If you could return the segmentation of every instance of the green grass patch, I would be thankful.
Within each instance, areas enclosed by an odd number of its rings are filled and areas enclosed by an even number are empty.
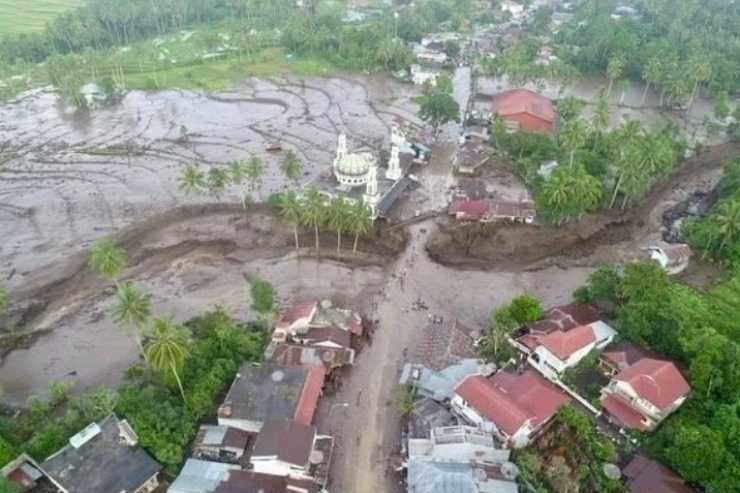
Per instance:
[[[47,23],[51,22],[61,13],[67,10],[81,6],[86,2],[83,0],[0,0],[0,34],[18,34],[43,30]]]

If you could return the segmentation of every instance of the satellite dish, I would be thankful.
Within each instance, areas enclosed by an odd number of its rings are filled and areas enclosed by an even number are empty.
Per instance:
[[[332,303],[331,300],[326,299],[321,301],[321,307],[324,309],[328,309],[332,307]]]
[[[504,462],[501,467],[501,473],[508,479],[514,480],[519,474],[519,470],[517,466],[512,462]]]
[[[438,390],[434,392],[433,399],[439,402],[441,402],[445,400],[446,399],[446,395],[443,391],[439,390]]]
[[[487,474],[485,470],[483,469],[479,469],[479,468],[474,470],[474,474],[477,480],[480,481],[485,481],[487,478]]]
[[[309,457],[309,462],[314,465],[316,465],[320,464],[324,462],[324,453],[318,450],[313,450],[315,451],[312,451]]]
[[[283,380],[285,375],[282,371],[278,370],[275,370],[271,375],[271,380],[275,382],[279,382]]]
[[[321,354],[321,360],[325,363],[330,363],[334,360],[335,356],[335,351],[332,349],[328,349]]]
[[[610,463],[608,463],[603,465],[603,471],[606,477],[610,479],[619,479],[621,476],[621,471],[617,465]]]

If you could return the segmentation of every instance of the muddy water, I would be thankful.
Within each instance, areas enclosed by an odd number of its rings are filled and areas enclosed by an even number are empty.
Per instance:
[[[202,166],[221,165],[257,152],[268,165],[261,192],[263,197],[285,185],[277,167],[278,156],[264,152],[265,142],[279,140],[285,148],[292,148],[305,160],[306,180],[330,165],[338,132],[347,132],[350,148],[380,143],[386,136],[389,123],[394,116],[412,116],[413,106],[408,102],[414,88],[371,79],[355,81],[337,78],[301,81],[253,81],[216,96],[190,92],[166,91],[155,93],[131,92],[115,107],[70,114],[51,93],[37,93],[16,103],[0,106],[0,142],[17,150],[17,157],[0,167],[0,219],[3,235],[0,245],[0,280],[18,298],[65,272],[65,257],[89,246],[93,241],[129,223],[185,203],[215,201],[212,197],[185,198],[177,190],[178,171],[194,161]],[[111,146],[128,146],[141,152],[127,156],[93,155],[94,151]],[[221,198],[234,201],[247,192],[246,187],[233,187]],[[182,129],[187,131],[187,142],[177,142]]]

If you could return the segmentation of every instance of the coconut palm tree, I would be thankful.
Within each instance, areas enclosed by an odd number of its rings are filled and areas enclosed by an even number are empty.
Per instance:
[[[144,346],[144,352],[146,359],[153,370],[160,372],[166,375],[171,372],[177,383],[184,401],[185,396],[180,375],[186,361],[190,355],[189,340],[189,335],[186,329],[177,323],[170,317],[155,317],[151,321],[146,334],[146,342]]]
[[[578,166],[576,170],[570,174],[570,194],[574,203],[574,208],[577,212],[579,216],[583,213],[594,209],[600,203],[603,191],[601,182],[599,180],[587,173],[583,166]]]
[[[567,96],[560,99],[557,104],[558,116],[564,123],[568,123],[579,116],[585,105],[585,102],[572,96]]]
[[[367,234],[372,227],[373,222],[370,208],[361,200],[356,200],[350,209],[348,226],[348,230],[355,235],[353,247],[353,255],[357,252],[359,237]]]
[[[9,304],[9,296],[7,290],[2,286],[0,286],[0,314],[2,314],[7,308]]]
[[[610,81],[608,89],[608,94],[610,96],[614,80],[620,77],[625,65],[625,63],[623,59],[619,57],[612,57],[609,61],[606,70],[606,74]]]
[[[117,280],[126,266],[127,258],[126,251],[117,246],[110,239],[104,239],[97,242],[92,248],[88,266],[106,280],[113,280],[117,286],[118,284]]]
[[[701,84],[710,81],[712,77],[712,67],[708,55],[697,53],[690,58],[688,63],[689,79],[694,81],[694,85],[689,100],[689,108],[692,105],[698,93]]]
[[[229,185],[231,178],[228,171],[218,166],[212,166],[209,170],[207,176],[207,183],[208,187],[215,197],[218,198],[223,190]]]
[[[602,87],[598,93],[595,105],[593,120],[592,120],[594,128],[601,134],[609,125],[611,118],[609,100],[606,90]]]
[[[201,193],[205,186],[205,178],[203,172],[199,171],[195,165],[189,165],[182,169],[178,181],[179,182],[178,189],[188,195]]]
[[[725,245],[730,241],[734,241],[740,232],[740,199],[733,199],[720,204],[714,219],[718,226],[718,230],[722,237],[722,240],[719,246],[719,250],[722,250]]]
[[[349,215],[348,204],[344,196],[341,194],[333,197],[328,205],[326,221],[328,226],[337,232],[337,253],[339,253],[341,249],[341,236],[344,231],[346,231],[349,221]]]
[[[571,200],[570,191],[570,180],[568,176],[569,171],[561,170],[556,170],[549,179],[545,183],[540,194],[537,198],[540,205],[549,215],[555,223],[560,223],[567,215],[567,210]]]
[[[300,198],[301,210],[301,223],[314,229],[315,235],[315,247],[318,252],[319,248],[319,228],[325,223],[326,217],[326,208],[325,199],[317,187],[311,186],[304,195]]]
[[[298,226],[301,221],[302,206],[298,197],[294,191],[290,190],[283,194],[279,204],[280,213],[284,220],[292,224],[294,229],[294,236],[296,249],[299,249],[298,232]]]
[[[570,151],[570,162],[569,167],[572,168],[574,160],[574,152],[585,145],[587,129],[585,123],[581,120],[575,120],[565,125],[560,135],[563,143]]]
[[[114,322],[123,326],[128,325],[133,327],[137,343],[141,352],[143,353],[143,347],[140,336],[140,332],[151,315],[152,310],[150,297],[143,292],[135,285],[129,282],[119,286],[116,295],[116,302],[112,310],[112,317]]]
[[[236,159],[230,162],[229,165],[229,169],[230,181],[235,185],[241,185],[244,181],[246,177],[246,166],[243,160]]]
[[[646,84],[645,90],[642,99],[642,104],[644,105],[646,98],[648,92],[651,84],[656,84],[660,81],[662,69],[660,58],[654,57],[649,60],[643,69],[642,77]]]
[[[261,201],[261,190],[262,178],[265,172],[265,167],[260,158],[256,155],[252,155],[247,162],[245,168],[246,177],[250,184],[250,188],[253,190],[257,190],[258,197]]]
[[[279,165],[279,168],[281,172],[288,181],[297,182],[303,173],[303,164],[297,154],[292,150],[288,149],[288,150],[283,151]]]

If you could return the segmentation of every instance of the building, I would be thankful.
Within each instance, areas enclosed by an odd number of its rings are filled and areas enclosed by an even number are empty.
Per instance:
[[[334,327],[313,327],[301,333],[296,333],[290,336],[290,340],[295,343],[313,346],[322,348],[345,349],[351,347],[351,335],[348,331]]]
[[[695,493],[695,490],[685,484],[683,479],[667,467],[656,461],[648,458],[638,453],[625,468],[623,474],[626,478],[625,485],[628,490],[633,493]]]
[[[282,365],[293,366],[316,366],[324,368],[327,374],[331,373],[334,369],[354,364],[355,350],[350,348],[343,347],[339,348],[306,346],[300,344],[274,343],[267,347],[266,359],[271,362]]]
[[[254,433],[260,432],[264,422],[273,419],[290,419],[307,426],[311,424],[324,382],[325,372],[323,368],[312,366],[287,366],[272,364],[258,365],[247,362],[239,371],[222,405],[218,411],[218,424]]]
[[[40,469],[62,493],[119,493],[124,492],[149,493],[159,486],[157,479],[161,466],[143,450],[137,446],[138,437],[126,420],[120,420],[112,413],[98,423],[93,423],[69,439],[69,444],[40,464]]]
[[[410,438],[430,438],[432,430],[436,428],[450,426],[458,424],[458,418],[444,405],[430,398],[423,398],[414,402],[414,406],[407,422],[407,436]]]
[[[503,0],[500,5],[501,11],[510,13],[514,19],[518,19],[522,17],[524,10],[524,6],[510,0]]]
[[[649,353],[645,350],[635,345],[628,341],[621,341],[606,351],[602,352],[599,359],[599,370],[607,376],[611,377],[633,365],[641,359],[649,357]]]
[[[664,419],[678,408],[686,399],[691,389],[689,385],[672,362],[648,358],[642,358],[614,376],[606,387],[602,389],[601,403],[610,421],[622,427],[642,431],[652,430]]]
[[[420,85],[429,84],[434,87],[437,82],[437,78],[441,75],[441,71],[426,67],[416,64],[415,64],[410,67],[410,73],[411,81],[416,85]]]
[[[284,342],[294,337],[299,337],[312,329],[336,328],[356,336],[362,336],[363,332],[362,320],[359,314],[350,310],[333,307],[330,300],[323,300],[320,304],[315,301],[307,301],[299,304],[287,310],[276,324],[271,339],[276,342]]]
[[[221,482],[227,479],[230,471],[240,470],[242,466],[231,464],[206,461],[194,459],[188,459],[176,479],[168,489],[166,493],[213,493]]]
[[[343,133],[338,136],[338,144],[335,158],[330,171],[323,173],[317,178],[308,183],[308,187],[316,186],[322,194],[329,198],[341,195],[349,202],[362,201],[370,209],[372,220],[381,217],[386,217],[395,203],[405,191],[411,187],[412,182],[402,171],[398,146],[391,146],[390,158],[385,169],[379,168],[377,157],[370,152],[360,152],[352,153],[348,152],[346,135]]]
[[[490,433],[486,433],[469,426],[455,426],[433,429],[429,439],[409,439],[407,470],[408,468],[408,493],[517,493],[518,489],[515,481],[517,469],[509,460],[510,451],[497,448]]]
[[[468,376],[456,389],[456,395],[451,402],[452,410],[467,421],[486,430],[490,430],[505,447],[517,448],[526,446],[533,435],[553,418],[559,408],[569,403],[571,399],[531,369],[520,373],[500,371],[488,379],[482,375]]]
[[[18,457],[5,465],[0,471],[0,477],[5,477],[11,482],[15,484],[19,491],[27,491],[33,489],[38,485],[38,481],[45,476],[37,467],[36,462],[24,453]]]
[[[251,468],[254,472],[279,476],[313,480],[320,484],[325,484],[333,445],[333,438],[326,436],[317,435],[315,427],[306,425],[290,420],[272,420],[266,422],[256,440],[251,457]]]
[[[520,88],[506,91],[494,95],[492,99],[492,111],[494,116],[502,119],[514,130],[543,133],[550,135],[554,134],[557,120],[555,108],[551,100],[539,94],[524,88]]]
[[[514,222],[532,224],[536,217],[536,211],[533,203],[529,201],[519,202],[515,202],[496,200],[458,200],[452,202],[448,208],[448,214],[461,221],[493,222],[502,221]]]
[[[488,162],[491,155],[491,148],[482,144],[474,142],[464,142],[460,147],[453,158],[453,169],[457,174],[466,175],[474,175],[480,173],[480,168]]]
[[[230,471],[227,479],[219,484],[213,493],[319,493],[321,486],[310,480],[302,479],[258,473],[248,470],[239,470],[237,471]]]
[[[558,330],[542,335],[530,333],[519,340],[531,350],[528,357],[528,362],[536,369],[549,378],[554,378],[568,368],[575,366],[592,351],[602,349],[612,342],[617,332],[601,320],[587,325],[582,325],[566,330]]]
[[[693,255],[691,248],[685,244],[673,244],[664,246],[653,246],[649,248],[650,258],[659,265],[670,275],[678,274],[687,268],[690,260]]]
[[[224,426],[206,425],[201,425],[195,439],[193,446],[194,456],[198,459],[211,460],[236,463],[242,458],[252,435],[244,430]]]

